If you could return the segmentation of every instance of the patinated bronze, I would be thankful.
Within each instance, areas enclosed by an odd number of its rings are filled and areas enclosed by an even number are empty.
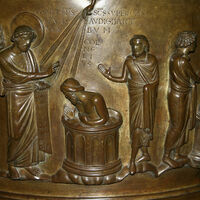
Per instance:
[[[194,140],[192,151],[190,152],[189,156],[191,163],[192,166],[195,167],[199,168],[200,166],[200,144],[199,146],[200,138],[199,140],[200,135],[199,131],[200,125],[199,127],[200,123],[200,119],[199,110],[198,111],[196,117],[195,135]]]
[[[198,200],[200,193],[200,186],[199,170],[200,166],[199,101],[199,84],[200,80],[199,67],[200,2],[193,0],[90,0],[28,0],[0,0],[0,154],[0,199],[54,199],[155,199]]]
[[[98,93],[90,92],[85,91],[83,86],[81,86],[79,82],[72,78],[71,79],[67,79],[61,86],[61,90],[64,94],[67,99],[77,108],[78,112],[78,116],[81,122],[84,124],[92,126],[98,126],[103,125],[108,121],[109,117],[108,111],[103,97],[99,94]]]
[[[9,172],[8,176],[14,179],[19,179],[29,177],[33,175],[37,176],[39,169],[32,168],[45,158],[39,150],[38,132],[37,125],[37,120],[35,110],[34,94],[35,90],[47,89],[49,86],[43,82],[37,81],[52,75],[57,64],[52,66],[45,72],[40,72],[33,53],[30,48],[33,41],[37,36],[33,29],[28,26],[23,25],[16,28],[11,38],[13,45],[0,52],[0,57],[1,69],[3,76],[3,90],[2,95],[6,96],[7,103],[8,123],[8,166]]]
[[[159,84],[158,71],[157,60],[153,55],[149,54],[149,43],[146,37],[142,35],[136,35],[130,40],[130,44],[132,48],[132,55],[128,56],[125,61],[123,66],[122,73],[121,77],[115,77],[111,75],[111,67],[108,71],[101,65],[99,65],[99,69],[102,74],[107,78],[112,81],[122,83],[128,83],[129,95],[129,112],[130,134],[132,151],[130,163],[130,171],[131,175],[136,174],[136,167],[135,162],[138,151],[141,147],[142,155],[137,162],[150,161],[151,159],[148,152],[149,141],[153,138],[153,130],[155,113],[158,82]],[[148,167],[144,167],[145,171],[147,170]],[[142,163],[146,166],[146,164]]]
[[[63,164],[63,169],[59,170],[57,174],[52,177],[53,182],[84,184],[87,185],[98,185],[115,183],[120,181],[128,175],[128,171],[126,168],[122,169],[122,164],[119,158],[119,129],[122,123],[122,118],[120,113],[112,109],[107,110],[106,104],[102,95],[98,93],[85,91],[78,81],[72,78],[68,78],[61,86],[61,90],[65,96],[75,107],[75,109],[67,108],[63,118],[63,123],[65,128],[66,150],[66,159]]]
[[[1,26],[0,28],[0,50],[4,48],[5,46],[4,40],[4,36],[3,31]]]
[[[195,51],[197,38],[196,33],[192,32],[183,32],[179,33],[175,42],[176,49],[170,59],[170,84],[168,97],[168,101],[170,117],[170,122],[166,138],[165,145],[163,160],[166,163],[171,167],[174,168],[180,167],[189,162],[187,155],[181,155],[180,150],[183,145],[188,142],[188,131],[193,129],[195,127],[197,108],[196,110],[197,100],[197,93],[196,84],[200,82],[200,74],[196,74],[191,66],[190,61],[189,54]],[[174,157],[175,158],[171,159],[172,150],[174,150]]]

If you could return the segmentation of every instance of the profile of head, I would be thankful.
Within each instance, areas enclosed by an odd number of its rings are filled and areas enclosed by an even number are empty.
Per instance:
[[[195,32],[189,31],[185,31],[178,33],[177,37],[175,41],[175,44],[176,48],[187,48],[189,49],[189,53],[190,52],[196,51],[195,50],[197,43],[197,34]]]
[[[31,47],[31,43],[35,40],[37,36],[35,32],[31,27],[23,25],[24,26],[19,26],[15,29],[13,34],[11,38],[11,40],[14,44],[20,51],[24,52],[29,51],[27,50]]]
[[[68,100],[74,105],[76,105],[78,98],[77,100],[77,96],[76,93],[82,91],[84,91],[84,87],[80,85],[80,84],[77,80],[73,78],[68,78],[70,79],[66,79],[62,84],[60,88],[60,89]]]
[[[147,54],[149,51],[149,43],[146,37],[147,36],[141,35],[134,35],[132,39],[130,40],[130,44],[132,48],[133,55],[137,57],[145,53]]]

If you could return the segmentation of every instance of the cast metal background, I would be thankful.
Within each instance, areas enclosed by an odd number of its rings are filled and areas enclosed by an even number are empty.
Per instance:
[[[126,84],[119,84],[108,81],[101,75],[97,69],[98,64],[102,63],[108,66],[112,66],[112,72],[115,76],[120,70],[125,59],[131,52],[129,44],[129,39],[135,34],[141,34],[146,35],[150,43],[151,53],[157,57],[158,61],[160,78],[153,140],[150,145],[150,153],[152,162],[156,165],[160,164],[163,153],[163,148],[169,119],[168,114],[167,99],[167,95],[169,76],[169,58],[173,49],[173,41],[178,32],[186,30],[191,30],[200,33],[200,2],[196,0],[98,0],[93,13],[89,18],[83,47],[76,77],[85,86],[86,90],[93,91],[97,91],[103,95],[108,106],[120,111],[123,117],[123,124],[120,130],[120,141],[119,152],[123,165],[128,165],[131,153],[131,149],[129,135],[129,120],[128,102],[129,98]],[[184,188],[189,188],[188,192],[195,192],[199,191],[199,171],[191,168],[185,168],[172,171],[156,179],[146,174],[137,174],[118,184],[110,186],[92,187],[56,184],[41,182],[17,182],[4,178],[0,178],[0,196],[11,198],[25,199],[29,196],[41,196],[37,199],[47,199],[51,197],[55,199],[67,197],[94,197],[98,198],[103,197],[109,198],[114,197],[124,197],[132,196],[136,199],[145,199],[141,195],[148,195],[152,198],[172,196],[178,196],[184,194]],[[41,44],[33,50],[39,62],[51,43],[57,38],[62,31],[77,13],[90,3],[86,0],[52,0],[47,2],[46,0],[34,0],[30,1],[22,0],[0,0],[0,23],[3,28],[6,46],[10,45],[10,24],[13,18],[19,13],[24,11],[33,13],[41,19],[45,27],[45,35]],[[66,102],[66,100],[60,91],[60,85],[68,77],[69,69],[66,63],[62,73],[49,92],[50,117],[51,129],[51,139],[53,151],[52,155],[46,163],[44,163],[43,168],[48,174],[52,175],[60,168],[65,155],[64,136],[64,128],[61,122],[61,118],[63,113],[63,107]],[[0,133],[1,137],[0,144],[0,169],[7,169],[6,155],[7,149],[7,136],[6,115],[0,114]],[[195,69],[199,71],[200,61],[200,44],[198,41],[198,47],[191,60]],[[183,151],[186,155],[191,151],[192,147],[194,133],[191,131],[189,143],[183,147]],[[1,113],[6,113],[5,98],[0,98],[0,107]],[[64,47],[61,47],[54,57],[48,63],[57,61],[62,53]],[[122,24],[120,25],[119,18]]]

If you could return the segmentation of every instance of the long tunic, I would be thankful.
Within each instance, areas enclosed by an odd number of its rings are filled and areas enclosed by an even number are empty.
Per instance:
[[[190,159],[195,162],[191,163],[195,166],[193,167],[197,167],[200,168],[199,162],[200,160],[200,108],[199,106],[199,111],[197,112],[196,119],[197,121],[196,122],[195,131],[194,142],[192,150],[189,155]]]
[[[171,57],[170,64],[170,89],[168,95],[168,102],[170,118],[170,125],[168,130],[168,134],[172,134],[177,135],[179,139],[177,141],[173,141],[173,148],[182,146],[183,144],[187,142],[187,133],[186,135],[187,130],[192,130],[195,126],[196,113],[197,95],[196,82],[200,82],[200,77],[198,77],[193,70],[188,59],[176,54]]]
[[[8,163],[16,167],[25,167],[33,165],[39,163],[39,155],[37,125],[36,111],[35,109],[34,94],[36,87],[34,83],[30,81],[30,77],[26,72],[33,73],[39,71],[34,55],[31,51],[25,52],[23,56],[24,60],[19,59],[18,55],[12,52],[11,48],[8,48],[0,53],[0,67],[3,75],[4,81],[3,83],[6,94],[7,104],[8,126]]]
[[[129,65],[128,69],[131,76],[128,81],[129,96],[130,98],[129,102],[130,122],[130,128],[131,138],[135,129],[140,128],[138,129],[148,130],[149,134],[153,135],[153,128],[155,112],[156,100],[157,95],[158,79],[158,70],[157,61],[154,56],[150,55],[149,54],[149,58],[152,60],[149,62],[139,62],[135,60],[128,58]]]

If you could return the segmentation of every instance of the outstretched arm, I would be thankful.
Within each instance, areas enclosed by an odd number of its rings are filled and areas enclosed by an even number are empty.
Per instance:
[[[20,84],[21,83],[25,83],[30,81],[42,79],[51,76],[55,71],[55,70],[54,66],[50,67],[46,72],[40,72],[36,73],[28,72],[24,72],[18,69],[12,65],[8,62],[7,62],[3,59],[1,59],[0,62],[1,67],[4,78],[7,78],[11,80],[12,82]]]
[[[98,65],[98,69],[103,75],[105,77],[109,80],[110,80],[114,82],[123,83],[127,82],[128,78],[128,74],[126,64],[126,60],[123,66],[122,73],[120,77],[116,77],[112,75],[111,74],[111,68],[107,69],[102,64]]]

